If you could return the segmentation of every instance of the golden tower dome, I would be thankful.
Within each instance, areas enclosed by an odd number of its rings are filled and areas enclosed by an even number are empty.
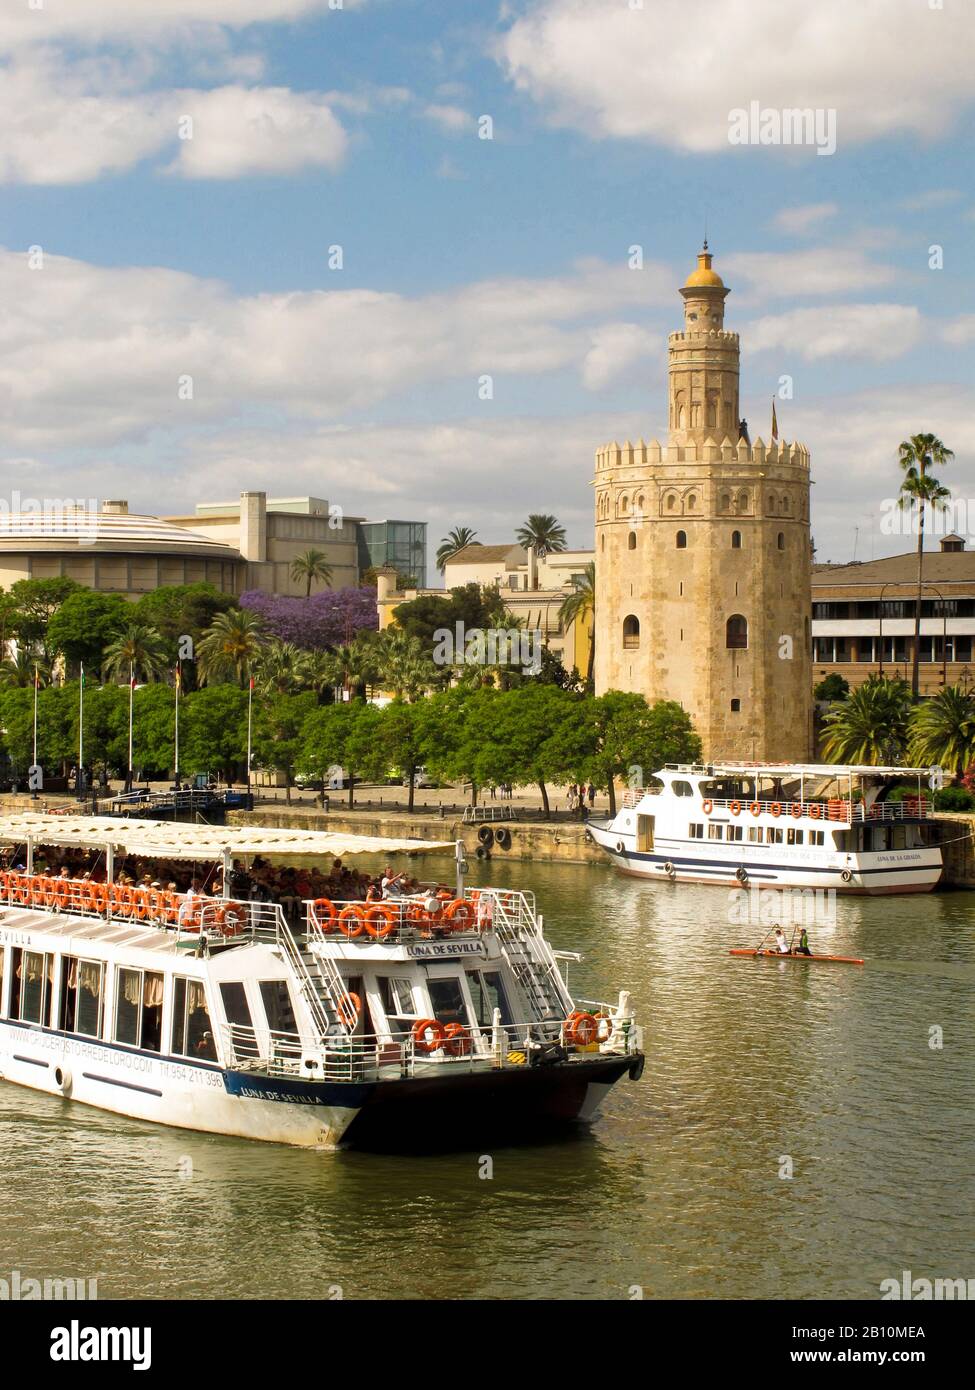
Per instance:
[[[712,255],[708,250],[707,242],[705,241],[703,249],[698,255],[698,261],[697,268],[690,274],[683,287],[685,289],[704,287],[725,289],[724,283],[721,278],[712,268]]]

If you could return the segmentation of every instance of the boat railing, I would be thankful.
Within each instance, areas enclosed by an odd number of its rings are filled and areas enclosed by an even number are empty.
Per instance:
[[[428,1075],[443,1068],[464,1072],[523,1069],[539,1063],[584,1061],[594,1054],[628,1055],[641,1049],[640,1030],[624,1019],[625,1026],[602,1038],[597,1033],[583,1042],[573,1041],[567,1031],[571,1020],[524,1024],[489,1024],[471,1028],[458,1024],[446,1027],[425,1019],[426,1028],[376,1034],[345,1033],[335,1029],[322,1038],[318,1046],[311,1050],[297,1033],[261,1033],[252,1028],[228,1023],[222,1030],[227,1065],[235,1069],[273,1076],[335,1081],[364,1081]]]
[[[462,899],[446,894],[436,899],[424,894],[399,896],[372,902],[318,898],[304,901],[304,917],[309,938],[323,940],[343,939],[385,943],[390,945],[486,933],[502,919],[536,935],[539,930],[535,916],[533,894],[519,891],[483,888],[467,890]]]
[[[785,818],[810,818],[845,824],[883,822],[900,822],[931,818],[934,814],[933,802],[925,798],[908,798],[895,802],[883,801],[868,805],[861,801],[851,801],[847,798],[803,800],[789,798],[784,795],[775,799],[730,798],[714,797],[705,799],[701,806],[705,815],[717,810],[728,810],[733,815],[768,815]]]
[[[639,805],[646,796],[660,796],[662,787],[640,787],[638,788],[630,788],[622,793],[621,803],[622,809],[633,809]]]

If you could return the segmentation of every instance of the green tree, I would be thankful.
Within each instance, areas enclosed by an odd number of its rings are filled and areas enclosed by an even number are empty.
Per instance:
[[[435,693],[418,704],[418,731],[423,764],[440,780],[470,783],[471,805],[476,805],[482,770],[481,760],[486,730],[494,725],[494,706],[503,693],[490,688],[471,689],[461,686]]]
[[[937,765],[954,777],[959,777],[975,763],[975,695],[957,685],[947,687],[931,698],[913,707],[909,720],[909,756],[916,765]]]
[[[306,586],[306,597],[310,596],[313,583],[319,582],[328,585],[332,578],[332,570],[327,561],[326,552],[312,548],[295,557],[291,566],[291,577],[294,582],[304,582]]]
[[[475,765],[479,782],[497,785],[506,782],[520,785],[535,784],[541,792],[544,819],[550,819],[548,782],[565,782],[580,775],[592,752],[591,728],[587,726],[585,701],[554,686],[531,683],[477,705],[480,750]],[[487,715],[487,722],[483,722],[482,709]]]
[[[233,781],[238,769],[246,762],[248,692],[232,684],[214,684],[192,692],[182,698],[180,714],[180,768],[189,773],[219,773],[227,781]]]
[[[397,698],[414,700],[430,688],[441,682],[443,674],[432,662],[420,639],[397,628],[388,628],[383,631],[371,634],[369,642],[378,683]]]
[[[18,647],[14,655],[0,662],[0,686],[33,687],[36,676],[41,686],[50,684],[51,676],[50,663],[40,654],[35,655],[23,647]]]
[[[814,687],[814,697],[817,701],[832,702],[844,699],[849,693],[850,687],[848,682],[839,673],[833,672],[828,675]]]
[[[903,759],[908,736],[908,718],[911,700],[909,687],[903,680],[872,676],[859,687],[851,691],[846,699],[833,705],[823,719],[823,751],[829,761],[849,764],[894,765]]]
[[[84,591],[82,586],[70,578],[58,578],[17,580],[10,588],[10,600],[14,606],[9,635],[15,637],[19,644],[31,650],[38,649],[49,660],[54,654],[47,647],[47,628],[52,617],[70,595]]]
[[[436,553],[436,562],[437,568],[442,574],[445,570],[446,563],[466,547],[474,543],[477,532],[469,527],[454,527],[442,541]]]
[[[167,646],[167,665],[172,669],[184,653],[179,649],[182,639],[189,637],[195,648],[206,630],[212,626],[217,617],[238,607],[237,600],[206,582],[198,582],[192,584],[162,587],[146,594],[133,606],[133,620],[157,631]],[[183,675],[188,677],[187,686],[192,682],[193,670],[188,665]]]
[[[115,641],[130,617],[130,604],[120,595],[84,589],[68,596],[48,621],[45,648],[49,653],[63,655],[69,668],[76,669],[82,662],[93,677],[100,672],[107,647]]]
[[[175,737],[175,705],[176,693],[172,687],[159,683],[152,683],[135,690],[133,698],[133,767],[145,777],[162,778],[174,773]],[[184,731],[187,696],[181,699],[181,741]]]
[[[586,680],[587,688],[592,690],[596,633],[595,620],[595,595],[596,589],[595,562],[589,562],[581,576],[577,576],[573,588],[561,602],[558,615],[564,633],[577,621],[583,622],[587,617],[590,621],[591,632]]]
[[[446,595],[425,595],[399,605],[393,611],[393,619],[399,628],[420,640],[426,652],[432,656],[436,644],[434,634],[440,630],[456,634],[458,623],[463,634],[473,629],[485,631],[492,628],[516,626],[507,613],[497,587],[482,588],[478,584],[472,583],[450,590]]]
[[[309,654],[298,648],[295,644],[272,637],[256,654],[253,664],[255,687],[261,695],[295,693],[309,686],[315,672],[309,660]]]
[[[362,764],[370,764],[372,755],[368,740],[378,743],[378,709],[361,701],[345,701],[331,705],[312,708],[303,721],[300,744],[300,766],[306,772],[322,777],[326,783],[335,779],[344,770],[348,777],[349,808],[353,809],[355,783]]]
[[[290,804],[294,775],[303,759],[304,743],[303,730],[306,719],[317,708],[313,692],[290,694],[277,692],[269,695],[260,701],[255,714],[253,730],[253,744],[254,760],[257,765],[280,772],[285,776],[286,798]]]
[[[129,622],[104,650],[103,671],[107,678],[129,680],[131,674],[137,679],[152,680],[164,676],[168,666],[168,652],[166,643],[157,630],[138,622]]]
[[[378,741],[386,770],[393,767],[401,769],[408,782],[408,812],[413,813],[415,801],[415,776],[417,768],[423,764],[422,717],[423,703],[408,703],[398,698],[383,709]]]
[[[234,609],[217,615],[196,646],[197,674],[201,685],[224,681],[235,681],[242,687],[250,676],[253,663],[261,651],[264,641],[263,624],[256,614],[247,609]]]
[[[77,686],[71,687],[49,687],[38,692],[37,744],[38,760],[47,776],[63,775],[66,762],[77,757],[77,741],[72,742],[72,711],[77,703]],[[0,724],[3,728],[13,776],[23,779],[32,761],[33,752],[34,688],[8,687],[0,691]]]
[[[524,547],[533,549],[540,559],[551,553],[560,553],[566,550],[566,532],[555,516],[547,514],[530,514],[525,524],[518,528],[515,539]]]
[[[645,786],[655,773],[667,762],[694,763],[701,756],[701,742],[688,715],[677,702],[657,701],[651,706],[638,694],[610,691],[592,700],[590,716],[593,742],[588,771],[590,780],[608,790],[611,815],[616,815],[615,778],[625,779],[633,787]]]
[[[912,436],[899,445],[899,463],[904,475],[901,485],[899,503],[902,508],[916,507],[918,536],[917,545],[917,584],[912,665],[911,696],[915,703],[919,697],[919,676],[920,630],[923,581],[923,552],[926,510],[929,506],[935,509],[944,504],[951,494],[932,473],[932,468],[945,466],[955,455],[934,434],[926,433]]]

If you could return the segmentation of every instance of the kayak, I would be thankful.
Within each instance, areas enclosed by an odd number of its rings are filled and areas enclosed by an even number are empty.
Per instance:
[[[738,957],[754,957],[759,956],[784,960],[793,960],[811,962],[817,961],[863,965],[865,959],[847,957],[835,955],[806,955],[802,953],[782,953],[775,950],[765,949],[756,951],[755,949],[732,949],[728,954]]]

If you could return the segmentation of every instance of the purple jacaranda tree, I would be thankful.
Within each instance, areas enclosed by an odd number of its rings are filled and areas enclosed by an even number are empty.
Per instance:
[[[375,588],[346,587],[336,590],[323,590],[306,598],[273,595],[257,590],[244,592],[240,599],[240,605],[260,615],[270,633],[282,640],[308,650],[322,650],[350,643],[359,632],[378,629],[377,592]]]

